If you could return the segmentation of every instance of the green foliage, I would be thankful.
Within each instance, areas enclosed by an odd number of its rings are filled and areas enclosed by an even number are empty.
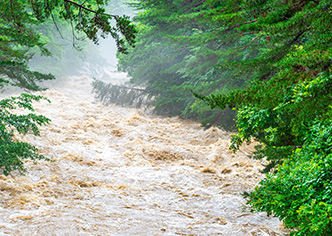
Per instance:
[[[332,226],[332,200],[331,196],[332,190],[332,174],[331,170],[332,164],[332,154],[331,150],[332,144],[332,120],[324,121],[315,120],[307,130],[305,136],[305,141],[302,147],[296,149],[278,168],[276,174],[268,174],[264,180],[256,187],[255,191],[247,196],[251,199],[247,202],[252,206],[252,210],[265,211],[270,215],[274,215],[280,218],[287,227],[299,230],[292,232],[292,235],[332,235]]]
[[[0,49],[1,47],[0,56],[0,86],[2,87],[7,84],[8,84],[31,90],[37,90],[41,88],[35,83],[42,80],[53,79],[53,76],[30,71],[26,65],[31,56],[27,49],[35,47],[40,49],[43,54],[48,54],[48,51],[44,48],[44,44],[40,39],[40,35],[37,34],[28,26],[37,22],[26,10],[27,5],[20,1],[3,1],[0,6]]]
[[[37,115],[33,113],[19,115],[11,112],[16,109],[19,108],[33,112],[32,101],[38,101],[42,99],[47,99],[43,97],[25,94],[22,94],[18,97],[13,97],[6,99],[0,101],[0,166],[4,174],[7,175],[14,170],[25,171],[23,159],[29,159],[33,160],[42,159],[49,160],[42,155],[38,155],[37,148],[30,144],[18,140],[15,135],[15,132],[24,135],[31,131],[35,135],[39,135],[38,126],[48,124],[51,120],[41,115]]]

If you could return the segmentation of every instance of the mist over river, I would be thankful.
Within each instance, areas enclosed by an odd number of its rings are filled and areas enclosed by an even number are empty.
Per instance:
[[[281,223],[276,218],[268,217],[263,213],[250,213],[249,209],[244,205],[245,201],[240,194],[244,191],[252,190],[263,176],[258,170],[262,168],[258,161],[246,158],[253,148],[253,144],[244,146],[235,154],[229,150],[230,134],[217,128],[203,129],[199,123],[173,118],[166,118],[148,115],[139,110],[113,106],[106,107],[94,99],[91,86],[92,79],[83,76],[74,77],[51,89],[37,93],[50,99],[52,103],[42,102],[34,103],[37,113],[45,115],[52,120],[51,124],[40,128],[41,137],[29,135],[22,139],[36,146],[42,154],[54,160],[53,162],[39,161],[37,165],[29,161],[25,162],[29,172],[24,176],[15,173],[11,176],[0,175],[0,235],[43,235],[47,236],[108,235],[225,235],[233,236],[252,235],[284,235]]]

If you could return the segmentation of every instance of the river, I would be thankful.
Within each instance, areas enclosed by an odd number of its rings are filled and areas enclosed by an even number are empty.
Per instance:
[[[8,177],[0,175],[0,235],[43,235],[47,236],[104,235],[225,235],[233,236],[252,235],[284,235],[282,224],[276,218],[268,217],[263,213],[250,213],[249,209],[244,205],[245,201],[240,194],[244,191],[252,190],[263,176],[258,170],[262,168],[258,161],[247,158],[254,145],[244,145],[236,155],[228,149],[230,142],[230,134],[215,127],[205,130],[198,123],[174,118],[165,118],[146,114],[140,110],[113,106],[104,106],[91,95],[91,78],[82,76],[72,78],[49,90],[36,93],[46,96],[53,103],[41,102],[35,103],[36,112],[44,115],[52,119],[51,124],[40,128],[41,136],[37,137],[28,135],[23,139],[38,147],[42,154],[53,159],[53,162],[39,161],[37,165],[30,161],[25,161],[29,172],[25,175],[14,173]]]

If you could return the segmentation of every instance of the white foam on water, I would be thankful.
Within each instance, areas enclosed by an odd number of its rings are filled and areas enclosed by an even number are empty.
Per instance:
[[[198,123],[174,118],[166,118],[148,115],[138,110],[111,105],[106,107],[96,101],[91,93],[91,79],[86,77],[73,77],[68,81],[57,88],[37,93],[50,99],[52,103],[43,102],[35,103],[36,111],[52,119],[52,124],[41,128],[41,137],[25,136],[24,140],[36,145],[42,154],[55,160],[52,162],[41,161],[36,165],[29,161],[25,162],[30,172],[25,176],[0,176],[0,215],[0,235],[183,235],[228,235],[232,236],[251,235],[284,235],[281,223],[275,218],[268,217],[263,213],[251,213],[244,205],[245,201],[240,194],[244,191],[252,190],[263,176],[258,170],[262,168],[259,162],[246,157],[252,149],[252,145],[246,145],[235,155],[228,149],[230,144],[230,134],[217,128],[203,129]]]

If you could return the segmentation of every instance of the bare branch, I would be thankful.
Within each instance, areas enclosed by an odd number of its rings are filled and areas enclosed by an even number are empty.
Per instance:
[[[64,38],[55,20],[53,13],[51,13],[51,17],[56,28],[61,38],[64,39]]]
[[[137,88],[131,87],[129,87],[116,85],[113,87],[116,87],[120,89],[131,90],[143,92],[148,92],[148,90],[144,89]]]
[[[85,3],[80,4],[70,0],[63,0],[66,2],[70,3],[79,7],[85,10],[98,14],[98,12],[84,6],[82,5]],[[118,15],[113,15],[105,13],[102,14],[109,16],[110,16],[116,19],[120,18],[119,17]]]
[[[256,20],[252,20],[247,22],[246,22],[236,25],[230,27],[225,30],[226,31],[233,30],[231,29],[237,28],[243,25],[253,23],[258,21]]]
[[[320,2],[316,0],[312,0],[310,1],[317,3],[315,4],[320,4]]]
[[[243,50],[250,46],[252,42],[253,42],[259,38],[261,36],[257,36],[253,39],[252,40],[249,44],[245,45],[242,49]]]

